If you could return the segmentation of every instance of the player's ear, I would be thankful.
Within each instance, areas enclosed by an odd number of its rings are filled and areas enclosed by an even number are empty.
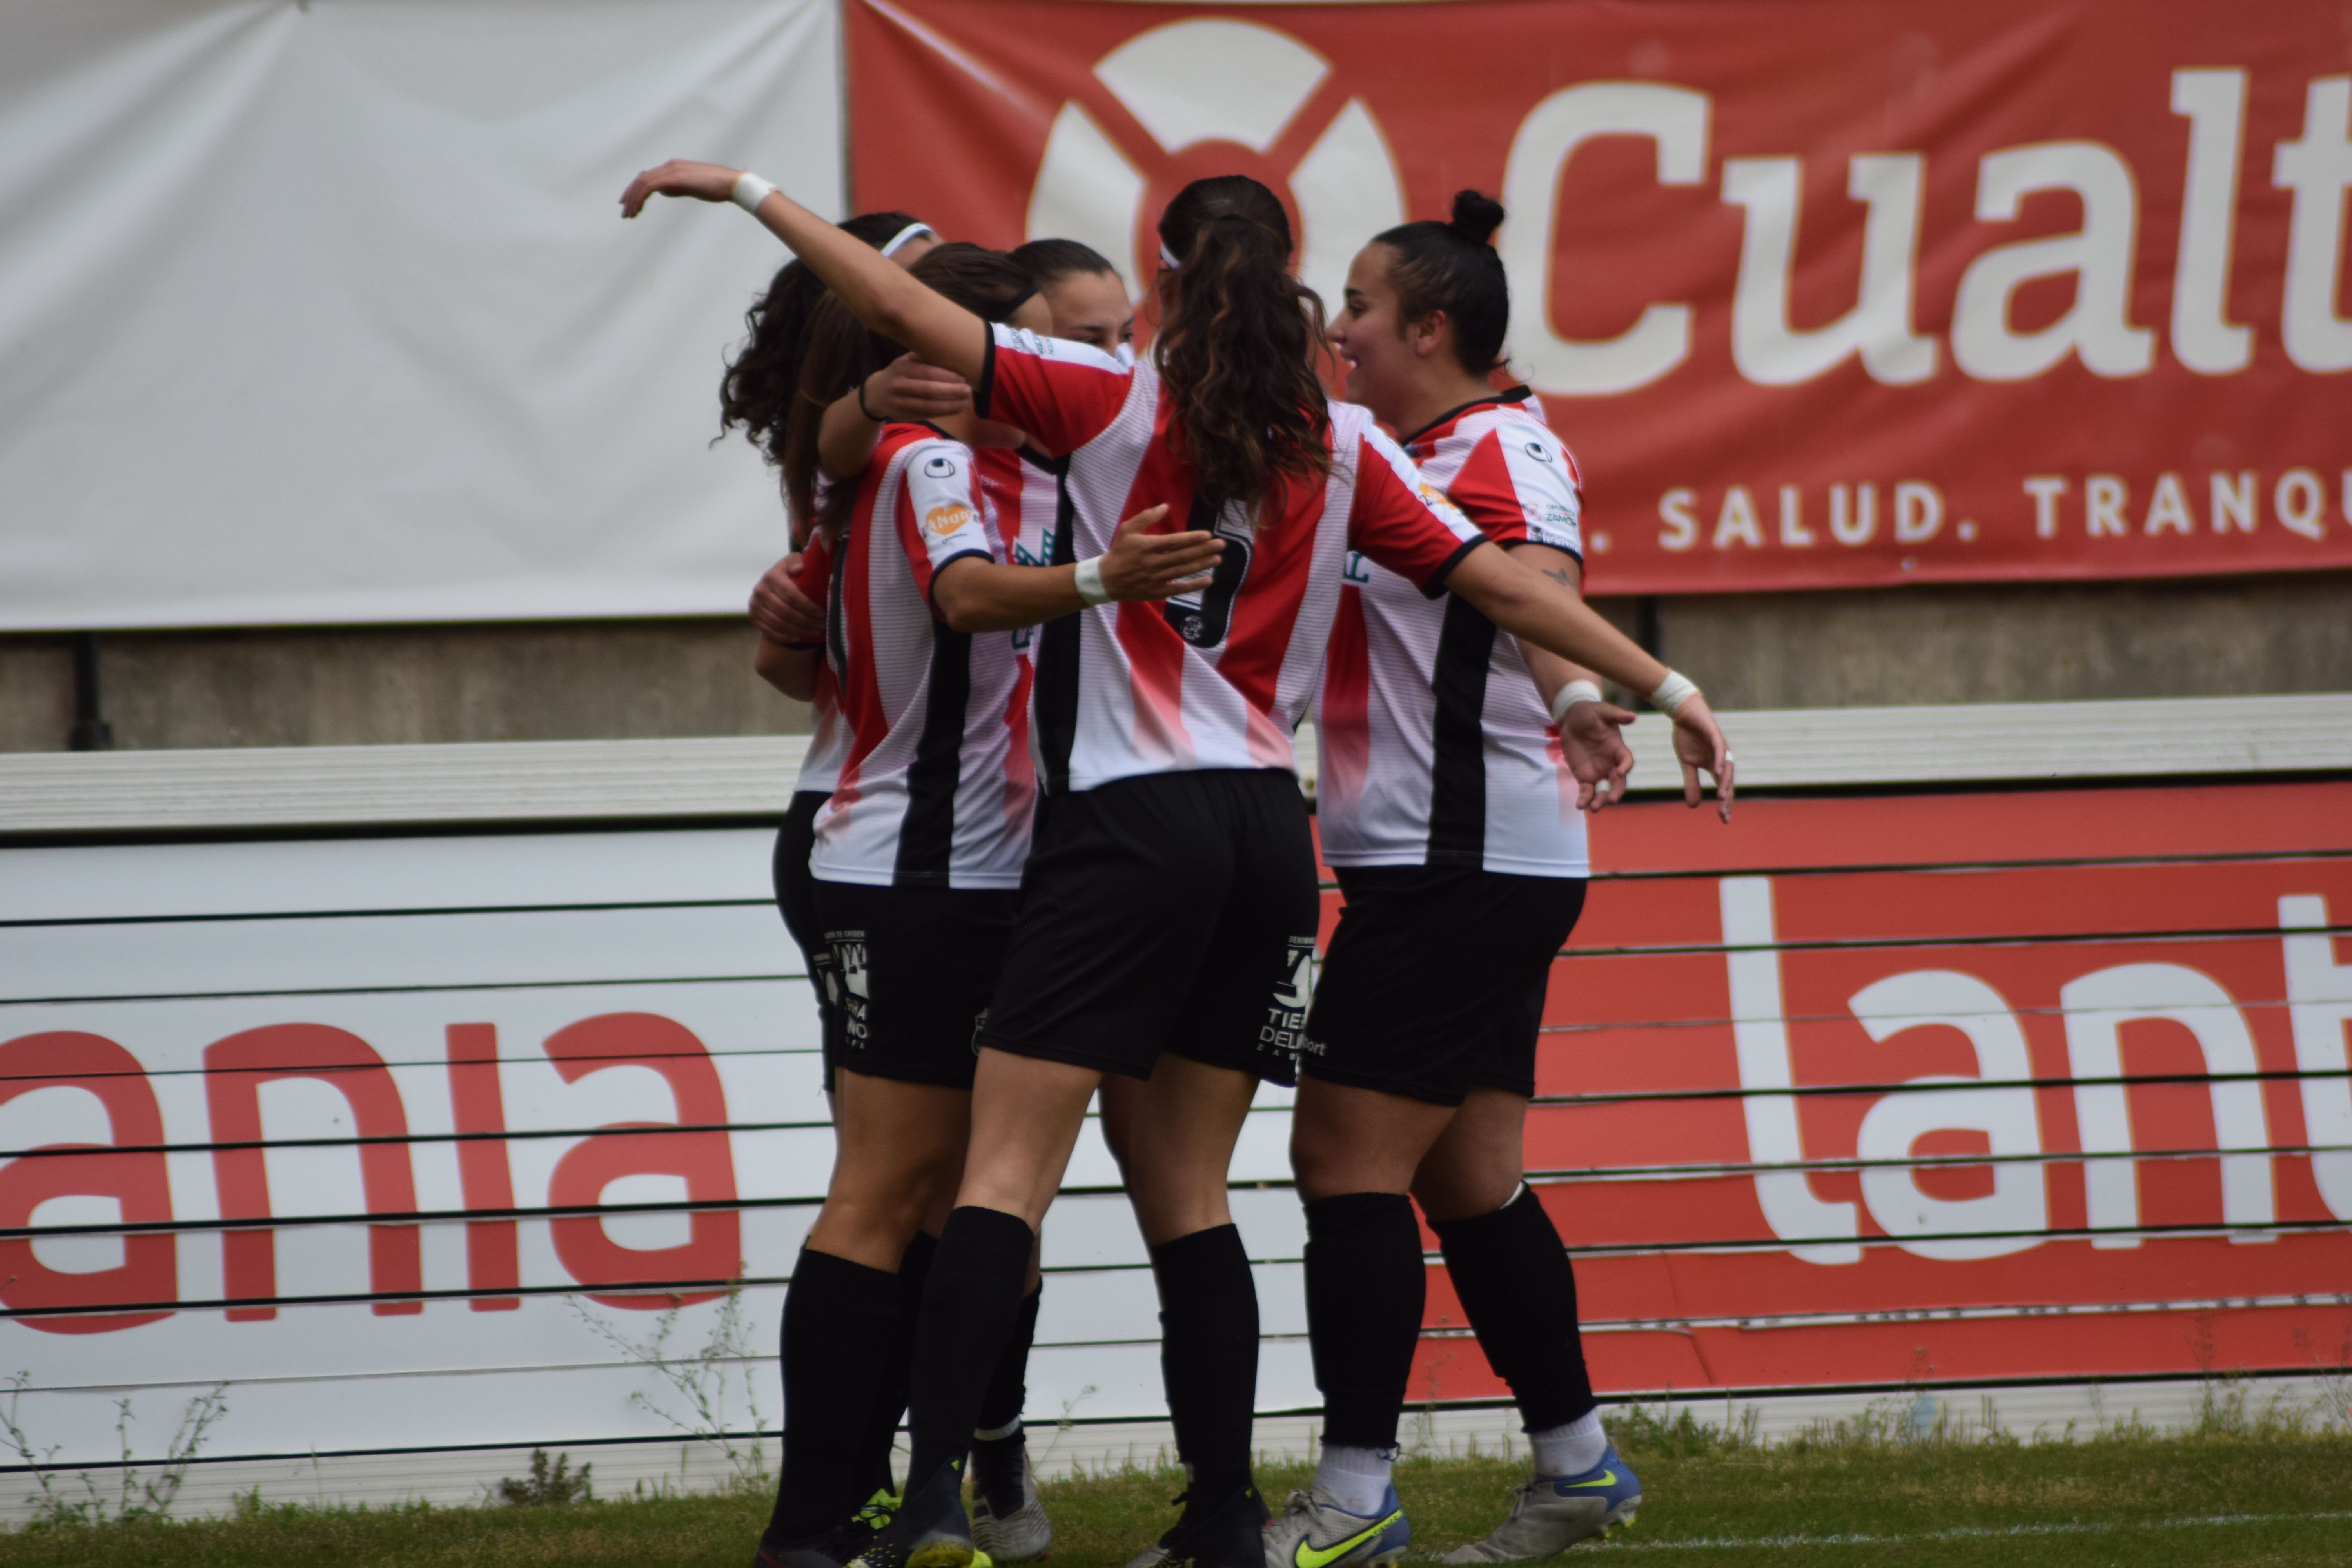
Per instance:
[[[1408,331],[1416,357],[1426,359],[1446,348],[1450,338],[1450,321],[1444,310],[1438,309],[1429,311],[1415,321]]]

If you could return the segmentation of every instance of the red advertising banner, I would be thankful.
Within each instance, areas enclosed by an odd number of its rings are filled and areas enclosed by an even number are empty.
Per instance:
[[[1266,180],[1292,206],[1305,279],[1331,300],[1355,249],[1389,224],[1443,215],[1458,187],[1497,193],[1511,214],[1496,239],[1514,289],[1511,368],[1537,387],[1586,475],[1591,584],[1610,595],[2305,570],[2352,565],[2352,318],[2346,298],[2346,189],[2352,184],[2352,37],[2333,4],[1997,0],[1963,6],[1853,0],[1222,6],[1005,0],[846,0],[855,202],[915,211],[950,235],[1000,247],[1050,234],[1087,240],[1146,286],[1159,208],[1189,178],[1237,170]]]
[[[1679,805],[1643,805],[1595,828],[1599,877],[1583,921],[1555,970],[1528,1149],[1529,1175],[1573,1248],[1597,1386],[1622,1393],[2189,1375],[2236,1369],[2326,1372],[2352,1359],[2352,1081],[2345,1074],[2352,1007],[2352,842],[2344,830],[2352,786],[2330,784],[1747,803],[1733,832],[1696,834]],[[1435,1268],[1417,1386],[1442,1399],[1504,1396]]]

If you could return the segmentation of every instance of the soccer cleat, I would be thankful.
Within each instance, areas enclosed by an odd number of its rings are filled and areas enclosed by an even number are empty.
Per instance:
[[[844,1568],[872,1536],[862,1511],[860,1515],[816,1537],[796,1542],[774,1541],[763,1535],[755,1551],[752,1568]]]
[[[1008,1564],[1042,1560],[1050,1549],[1053,1529],[1039,1497],[1023,1437],[1017,1436],[975,1445],[972,1464],[974,1500],[971,1526],[974,1544],[996,1563]]]
[[[912,1484],[887,1524],[870,1531],[866,1543],[851,1560],[851,1568],[971,1568],[977,1552],[961,1498],[963,1460],[958,1459],[943,1465],[919,1486]]]
[[[1188,1504],[1183,1517],[1153,1545],[1129,1561],[1128,1568],[1264,1568],[1263,1536],[1269,1516],[1262,1497],[1253,1485],[1234,1492],[1215,1509],[1196,1512],[1191,1505],[1192,1494],[1189,1491],[1171,1500]]]
[[[1641,1499],[1640,1481],[1611,1445],[1597,1466],[1576,1476],[1539,1477],[1518,1488],[1510,1517],[1484,1541],[1465,1544],[1442,1559],[1448,1564],[1488,1564],[1516,1562],[1554,1555],[1582,1541],[1607,1534],[1633,1522]]]
[[[1266,1525],[1264,1531],[1264,1568],[1384,1568],[1402,1560],[1410,1542],[1411,1529],[1392,1485],[1373,1514],[1360,1515],[1348,1511],[1318,1489],[1293,1491],[1285,1512]]]
[[[871,1531],[877,1531],[887,1525],[900,1505],[900,1497],[887,1490],[877,1489],[855,1516],[854,1522]]]

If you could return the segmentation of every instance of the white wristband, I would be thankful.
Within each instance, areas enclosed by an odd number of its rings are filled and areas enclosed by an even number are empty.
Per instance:
[[[1104,583],[1099,556],[1080,561],[1076,564],[1074,584],[1083,603],[1090,607],[1110,602],[1112,595]]]
[[[1567,684],[1554,696],[1549,707],[1549,721],[1555,727],[1559,724],[1570,709],[1580,702],[1600,703],[1604,700],[1601,689],[1592,681],[1578,679]]]
[[[767,196],[779,188],[749,170],[740,173],[733,187],[732,197],[734,203],[750,212],[755,212]]]
[[[1695,683],[1680,673],[1671,670],[1650,695],[1649,700],[1653,705],[1671,717],[1678,713],[1680,710],[1699,689]]]

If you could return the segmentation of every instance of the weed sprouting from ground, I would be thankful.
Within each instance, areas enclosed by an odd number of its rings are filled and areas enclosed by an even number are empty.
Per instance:
[[[497,1494],[505,1504],[520,1507],[567,1506],[593,1500],[590,1477],[593,1465],[583,1465],[576,1475],[569,1474],[569,1454],[562,1454],[551,1464],[544,1448],[533,1448],[528,1479],[509,1478],[498,1482]]]
[[[762,1495],[774,1485],[759,1433],[763,1428],[753,1367],[765,1358],[750,1339],[740,1283],[727,1292],[718,1316],[699,1351],[680,1354],[669,1348],[684,1306],[676,1304],[659,1315],[650,1341],[632,1340],[610,1321],[574,1300],[571,1304],[585,1324],[626,1358],[656,1373],[687,1407],[682,1415],[666,1400],[637,1392],[630,1399],[683,1436],[716,1447],[729,1468],[728,1489]],[[738,1382],[747,1423],[740,1427],[728,1420],[729,1408]],[[747,1438],[737,1435],[747,1429],[754,1435]]]
[[[6,1410],[0,1416],[0,1441],[27,1466],[37,1490],[29,1496],[37,1523],[54,1527],[168,1520],[188,1473],[212,1426],[226,1413],[226,1383],[188,1402],[161,1464],[150,1467],[135,1464],[131,1428],[135,1419],[131,1399],[118,1399],[115,1428],[120,1459],[112,1484],[103,1489],[89,1470],[77,1471],[69,1483],[53,1462],[62,1445],[37,1447],[20,1424],[20,1401],[31,1384],[30,1371],[21,1371],[9,1381]]]

